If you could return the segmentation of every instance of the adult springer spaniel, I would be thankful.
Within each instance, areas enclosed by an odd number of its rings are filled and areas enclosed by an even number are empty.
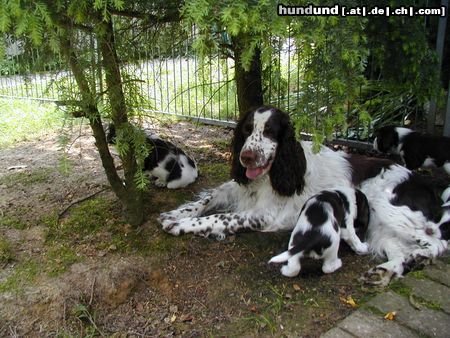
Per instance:
[[[391,153],[400,155],[407,168],[413,170],[422,166],[427,167],[432,166],[443,167],[446,172],[450,174],[450,137],[428,135],[419,133],[408,128],[391,126],[385,126],[377,130],[374,142],[374,149],[384,153]]]
[[[233,179],[212,190],[203,193],[197,201],[187,203],[172,211],[161,214],[159,220],[165,231],[173,235],[189,233],[205,236],[213,235],[220,239],[231,233],[242,230],[267,231],[294,230],[302,207],[309,198],[323,190],[335,187],[351,187],[358,185],[368,199],[371,210],[367,239],[371,250],[388,261],[368,271],[363,278],[369,283],[386,285],[393,276],[401,276],[405,268],[425,259],[430,259],[446,251],[447,242],[441,239],[440,223],[443,214],[439,197],[427,182],[423,182],[407,169],[387,160],[348,155],[343,152],[336,152],[324,146],[318,153],[313,153],[310,142],[297,142],[289,116],[278,109],[265,106],[247,113],[237,124],[232,145],[232,164],[231,175]]]

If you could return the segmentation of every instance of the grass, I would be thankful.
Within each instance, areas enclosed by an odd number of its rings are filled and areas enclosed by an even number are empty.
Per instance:
[[[80,262],[83,258],[75,252],[72,248],[62,245],[56,245],[49,249],[47,253],[47,261],[46,263],[49,277],[55,277],[67,271],[70,266],[75,263]]]
[[[228,180],[230,176],[230,168],[229,164],[225,163],[207,163],[209,164],[201,165],[199,169],[199,170],[202,176],[207,177],[207,178],[214,181],[221,181],[223,182]]]
[[[41,270],[42,266],[39,261],[34,259],[30,259],[19,264],[15,266],[14,272],[7,279],[0,283],[0,292],[11,292],[20,293],[23,289],[25,285],[34,281],[38,275]]]
[[[4,184],[9,188],[15,187],[16,185],[29,186],[35,184],[46,182],[49,178],[51,169],[49,168],[39,168],[32,171],[26,171],[18,172],[7,175],[0,178],[0,184]]]
[[[23,230],[27,228],[29,226],[17,217],[13,216],[5,216],[1,217],[0,215],[0,225],[5,227],[10,228],[21,230]]]
[[[18,142],[33,140],[44,134],[61,126],[62,120],[61,113],[58,112],[55,105],[46,103],[40,103],[36,101],[24,100],[14,100],[0,99],[0,108],[2,112],[0,122],[0,149],[13,145]]]
[[[6,264],[7,263],[13,259],[13,254],[11,246],[9,242],[4,239],[0,239],[0,265]]]

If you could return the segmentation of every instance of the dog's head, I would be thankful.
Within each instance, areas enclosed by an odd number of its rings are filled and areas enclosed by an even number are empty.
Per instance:
[[[263,106],[244,115],[238,123],[235,130],[232,149],[232,176],[239,184],[245,184],[269,174],[272,186],[280,195],[289,196],[297,192],[301,192],[304,185],[304,176],[306,168],[306,162],[303,150],[300,143],[296,141],[294,130],[288,115],[280,110],[272,107]]]
[[[375,132],[375,137],[373,145],[374,149],[383,153],[391,152],[395,154],[399,152],[399,146],[402,142],[403,137],[412,132],[412,130],[407,128],[391,126],[392,125],[382,127]]]

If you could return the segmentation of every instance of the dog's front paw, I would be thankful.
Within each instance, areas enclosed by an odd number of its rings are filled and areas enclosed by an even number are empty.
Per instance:
[[[177,213],[175,211],[171,211],[169,212],[161,213],[159,217],[157,219],[160,224],[164,226],[164,224],[168,223],[172,223],[180,219],[181,218],[177,217]]]
[[[155,186],[162,188],[166,187],[167,186],[167,182],[166,181],[159,178],[157,178],[154,182]]]
[[[388,285],[392,279],[392,278],[396,276],[396,273],[383,267],[379,266],[378,266],[369,270],[365,273],[363,275],[360,279],[362,282],[369,285],[378,286],[384,287]]]
[[[178,236],[182,234],[182,232],[180,229],[180,223],[177,221],[172,221],[166,220],[161,223],[162,225],[162,229],[166,232],[171,234],[175,236]]]

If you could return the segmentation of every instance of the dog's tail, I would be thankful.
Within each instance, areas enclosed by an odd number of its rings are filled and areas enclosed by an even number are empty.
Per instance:
[[[289,260],[292,256],[292,255],[288,250],[278,255],[271,258],[269,262],[270,263],[274,263],[278,264],[279,263],[283,263]]]

